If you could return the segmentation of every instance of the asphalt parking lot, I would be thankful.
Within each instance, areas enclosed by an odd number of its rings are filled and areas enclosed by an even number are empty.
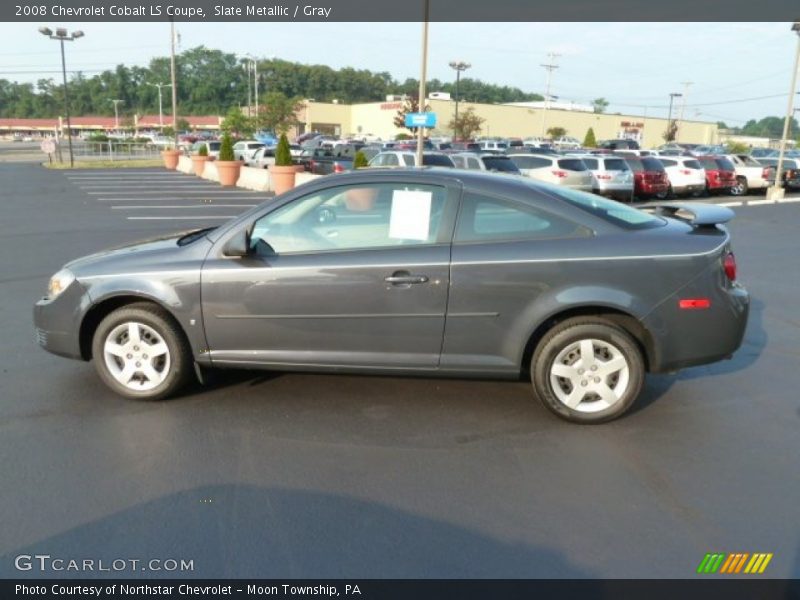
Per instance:
[[[732,360],[671,375],[649,377],[643,397],[629,416],[604,426],[582,427],[560,422],[532,399],[528,383],[246,372],[230,372],[180,398],[160,403],[137,403],[114,396],[98,381],[93,366],[45,354],[34,342],[30,310],[52,274],[71,258],[158,233],[217,224],[267,197],[160,170],[49,171],[30,163],[0,164],[0,323],[5,339],[0,390],[0,479],[3,483],[0,499],[0,577],[43,576],[13,568],[18,554],[48,554],[56,558],[193,559],[195,577],[488,577],[691,577],[706,552],[774,552],[766,576],[800,578],[800,476],[800,429],[797,249],[800,203],[766,204],[759,198],[713,200],[743,203],[731,225],[741,280],[750,289],[754,302],[744,345]],[[122,572],[126,576],[178,576],[182,573]]]

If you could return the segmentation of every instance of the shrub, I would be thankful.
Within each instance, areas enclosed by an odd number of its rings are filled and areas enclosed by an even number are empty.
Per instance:
[[[410,134],[402,133],[395,135],[395,141],[400,141],[414,139]]]
[[[221,140],[219,158],[220,161],[235,161],[235,156],[233,148],[233,141],[230,133],[226,131],[223,135]]]
[[[198,152],[197,153],[198,156],[204,156],[204,157],[208,156],[208,148],[207,144],[202,144],[199,148]]]
[[[292,166],[293,162],[290,151],[288,139],[286,134],[281,134],[275,153],[275,166]]]
[[[595,148],[597,145],[595,134],[592,127],[590,127],[587,132],[583,142],[583,147],[591,148]]]
[[[362,151],[358,151],[355,155],[353,163],[353,169],[363,168],[368,166],[368,160],[366,156]]]

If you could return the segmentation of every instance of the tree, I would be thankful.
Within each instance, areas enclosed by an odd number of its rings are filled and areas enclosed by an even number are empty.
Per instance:
[[[358,150],[354,156],[353,167],[354,169],[363,168],[368,166],[368,160],[366,156],[363,151]]]
[[[418,128],[414,127],[406,127],[405,122],[405,118],[406,114],[420,112],[419,107],[418,97],[413,95],[409,95],[405,99],[401,107],[396,114],[393,123],[397,128],[405,128],[413,133],[417,131]],[[425,105],[425,111],[429,111],[430,107]]]
[[[609,105],[609,101],[602,97],[593,100],[592,105],[595,113],[605,113]]]
[[[220,146],[219,157],[219,161],[234,161],[235,157],[233,147],[233,141],[231,135],[229,131],[225,131],[222,137]]]
[[[302,109],[302,102],[297,98],[290,98],[279,92],[274,91],[267,94],[264,98],[264,104],[260,106],[258,115],[255,116],[257,128],[263,129],[274,132],[277,134],[285,134],[292,127],[298,123],[297,114]]]
[[[221,129],[226,132],[234,134],[240,137],[251,137],[255,131],[255,124],[254,119],[246,116],[237,106],[230,109],[221,125]]]
[[[177,119],[177,127],[179,131],[188,131],[191,129],[191,125],[187,119],[181,117]]]
[[[662,138],[667,142],[671,142],[675,140],[677,135],[678,127],[677,121],[672,121],[669,125],[667,130],[662,134]]]
[[[551,127],[547,129],[547,134],[551,139],[555,139],[563,137],[567,134],[567,130],[565,128],[558,126],[554,126],[556,127]]]
[[[292,166],[293,164],[288,139],[285,133],[281,133],[279,141],[275,153],[275,166]]]
[[[470,107],[458,115],[458,120],[454,117],[450,122],[448,126],[450,130],[454,131],[454,139],[471,139],[475,134],[480,132],[485,119],[475,114],[474,109]]]
[[[746,144],[739,142],[729,141],[725,143],[726,152],[729,154],[746,154],[750,152],[750,147]]]
[[[586,135],[583,142],[583,147],[592,148],[597,147],[597,143],[595,135],[593,128],[590,127],[587,131]]]

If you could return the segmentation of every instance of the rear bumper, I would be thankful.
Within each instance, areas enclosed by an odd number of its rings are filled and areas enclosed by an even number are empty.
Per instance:
[[[663,193],[668,190],[668,183],[644,183],[644,182],[638,185],[637,184],[635,191],[638,196],[638,194],[653,195]]]
[[[673,192],[676,194],[688,194],[696,192],[702,192],[705,188],[705,183],[696,183],[698,184],[673,185]]]
[[[750,298],[746,289],[738,285],[728,288],[719,287],[711,295],[694,283],[671,296],[643,320],[643,324],[653,337],[653,347],[650,357],[650,372],[669,372],[689,367],[712,363],[730,357],[741,346],[749,317]],[[710,299],[711,305],[706,309],[680,309],[678,302],[681,298],[692,298],[705,297]]]

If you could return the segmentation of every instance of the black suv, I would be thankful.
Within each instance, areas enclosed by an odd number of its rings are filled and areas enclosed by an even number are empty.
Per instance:
[[[604,140],[598,143],[598,147],[603,149],[614,150],[622,149],[639,150],[640,148],[639,144],[635,140],[625,139],[616,139],[612,140]]]

